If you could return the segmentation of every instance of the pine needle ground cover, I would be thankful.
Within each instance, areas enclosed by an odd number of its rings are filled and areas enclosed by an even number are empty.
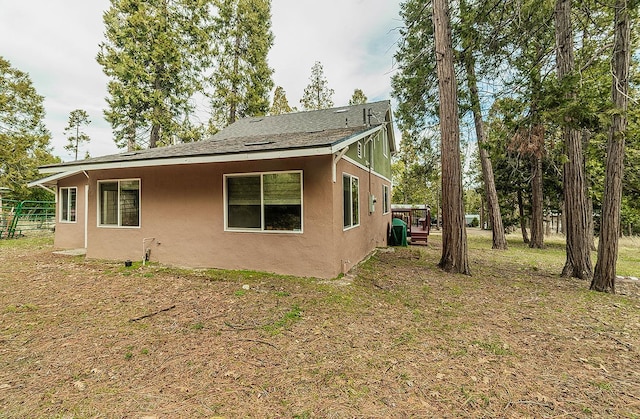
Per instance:
[[[440,257],[439,236],[431,236],[429,246],[380,250],[352,274],[332,281],[278,276],[258,272],[192,271],[135,263],[127,269],[123,264],[52,254],[51,239],[0,240],[0,418],[45,417],[146,417],[150,418],[203,417],[337,417],[640,417],[640,299],[632,295],[608,295],[588,291],[588,282],[559,278],[565,255],[561,241],[548,241],[546,250],[530,250],[513,237],[508,252],[491,251],[489,235],[471,232],[469,242],[472,277],[445,274],[435,267]],[[628,241],[621,252],[621,263],[631,276],[637,268],[638,244]]]

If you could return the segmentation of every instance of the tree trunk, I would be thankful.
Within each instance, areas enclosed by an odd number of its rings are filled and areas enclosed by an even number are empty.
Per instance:
[[[467,245],[462,188],[462,179],[461,158],[460,154],[457,85],[454,68],[454,60],[450,28],[448,0],[432,0],[435,43],[435,55],[438,80],[441,146],[442,178],[442,217],[443,221],[442,242],[442,256],[438,267],[448,272],[470,274],[467,251]]]
[[[238,87],[236,81],[239,70],[240,49],[241,45],[241,39],[240,34],[236,34],[235,41],[234,59],[233,66],[233,71],[232,80],[230,105],[229,114],[229,120],[228,124],[231,124],[235,122],[237,118],[238,91]]]
[[[488,211],[492,228],[492,249],[507,250],[507,243],[499,205],[492,164],[488,152],[485,147],[486,142],[486,138],[482,116],[475,69],[475,61],[469,39],[470,34],[466,33],[463,36],[463,56],[470,96],[471,106],[473,114],[481,165],[486,197],[487,197]],[[464,0],[461,4],[461,8],[465,8]],[[466,17],[466,12],[461,14]],[[483,227],[482,220],[481,227]]]
[[[564,205],[566,216],[566,226],[565,230],[566,244],[566,261],[561,276],[590,280],[592,276],[592,268],[590,250],[588,239],[589,224],[586,194],[583,146],[580,132],[575,126],[575,121],[570,117],[565,117],[563,129],[564,145],[567,160],[564,166],[563,175]],[[571,18],[571,0],[556,0],[555,11],[556,53],[556,61],[558,78],[561,82],[574,71],[573,36]],[[576,96],[573,90],[566,97],[571,100]]]
[[[127,144],[127,151],[130,152],[135,150],[136,148],[136,131],[135,124],[131,118],[128,123],[126,134]]]
[[[618,253],[618,238],[620,231],[620,216],[624,159],[625,134],[627,125],[626,115],[628,104],[630,54],[630,20],[628,6],[628,0],[616,0],[615,11],[615,37],[612,64],[613,79],[612,88],[612,99],[615,109],[612,118],[612,125],[610,129],[607,148],[605,183],[601,221],[600,238],[598,248],[598,256],[594,274],[590,287],[592,290],[615,293],[616,264]]]
[[[160,125],[157,123],[153,123],[151,131],[149,144],[149,148],[156,148],[159,141],[160,133]]]
[[[527,231],[526,220],[524,209],[523,199],[522,194],[522,190],[518,189],[517,193],[518,207],[521,231],[524,243],[527,244],[530,242]]]
[[[591,194],[591,184],[589,178],[585,176],[585,194],[587,201],[587,209],[588,231],[587,230],[588,243],[590,251],[596,251],[595,240],[595,227],[593,209],[593,200]],[[587,129],[583,129],[582,136],[583,150],[586,150],[589,143],[591,136],[591,132]],[[582,163],[586,169],[586,156]]]
[[[542,158],[535,155],[531,156],[531,188],[532,192],[531,213],[531,239],[529,243],[530,248],[544,248],[543,213],[543,196],[542,173]]]

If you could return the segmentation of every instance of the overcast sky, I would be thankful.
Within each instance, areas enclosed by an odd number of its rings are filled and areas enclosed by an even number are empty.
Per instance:
[[[104,40],[102,15],[111,3],[107,0],[0,0],[0,54],[16,68],[29,74],[37,92],[45,98],[46,125],[52,135],[53,153],[66,161],[73,159],[63,147],[66,143],[64,132],[70,111],[84,108],[89,114],[92,122],[84,131],[92,138],[88,149],[92,157],[120,152],[112,139],[111,126],[103,119],[107,79],[95,59],[99,43]],[[312,67],[316,61],[322,62],[329,87],[335,90],[334,100],[335,106],[346,105],[355,88],[361,88],[370,101],[390,99],[390,79],[395,68],[393,57],[400,35],[399,0],[272,0],[272,30],[276,38],[269,56],[269,66],[274,69],[273,77],[275,85],[284,87],[290,105],[301,108],[300,103],[304,88],[308,85]]]

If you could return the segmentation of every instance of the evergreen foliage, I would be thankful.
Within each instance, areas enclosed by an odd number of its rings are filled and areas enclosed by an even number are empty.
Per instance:
[[[355,89],[350,100],[349,101],[349,105],[354,105],[363,104],[367,103],[368,99],[367,97],[362,90],[357,88],[358,89]]]
[[[0,187],[5,187],[10,189],[9,197],[19,200],[42,196],[42,190],[27,189],[26,183],[38,178],[37,166],[57,162],[60,160],[51,156],[50,147],[50,133],[46,128],[43,121],[45,114],[43,104],[44,98],[37,93],[28,74],[12,67],[10,62],[0,56]],[[50,195],[46,199],[53,199]]]
[[[101,43],[97,59],[105,74],[109,76],[106,119],[112,126],[116,144],[122,148],[132,149],[161,146],[188,139],[199,138],[204,130],[194,130],[190,118],[194,111],[193,96],[203,90],[203,71],[211,66],[212,60],[211,39],[212,29],[210,0],[111,0],[111,7],[102,15],[105,26],[105,41]]]
[[[237,119],[247,116],[264,116],[269,110],[269,94],[273,86],[272,76],[273,71],[268,65],[267,56],[274,39],[271,29],[271,0],[213,0],[218,12],[214,20],[213,40],[214,44],[213,51],[216,61],[211,79],[213,92],[211,125],[218,129],[223,128]]]
[[[287,99],[285,90],[281,86],[277,86],[274,92],[274,96],[272,105],[269,112],[270,115],[279,115],[293,112],[295,109],[290,106]]]
[[[74,154],[74,160],[78,160],[78,154],[79,148],[82,143],[87,143],[90,141],[90,137],[85,133],[80,130],[82,126],[87,125],[91,123],[88,113],[81,109],[76,109],[71,112],[69,116],[68,124],[64,131],[67,135],[68,143],[63,147]]]
[[[333,98],[334,90],[328,87],[328,83],[325,77],[323,66],[318,60],[311,69],[310,84],[304,89],[303,96],[300,102],[305,110],[317,110],[330,108],[334,106]]]

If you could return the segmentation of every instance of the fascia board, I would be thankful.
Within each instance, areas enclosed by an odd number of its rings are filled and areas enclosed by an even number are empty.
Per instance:
[[[45,185],[48,183],[50,183],[66,177],[72,176],[83,171],[80,169],[76,169],[60,172],[60,169],[56,170],[56,174],[43,178],[28,183],[27,186],[30,187]]]
[[[289,158],[328,155],[332,154],[332,147],[327,147],[259,152],[186,157],[177,157],[142,160],[135,160],[115,162],[93,163],[79,164],[71,166],[43,167],[38,170],[42,173],[56,173],[61,171],[77,173],[83,171],[147,167],[207,163],[232,162]]]
[[[332,145],[331,150],[331,154],[335,153],[348,146],[364,138],[373,134],[382,129],[383,125],[378,125],[368,130],[343,140]]]

